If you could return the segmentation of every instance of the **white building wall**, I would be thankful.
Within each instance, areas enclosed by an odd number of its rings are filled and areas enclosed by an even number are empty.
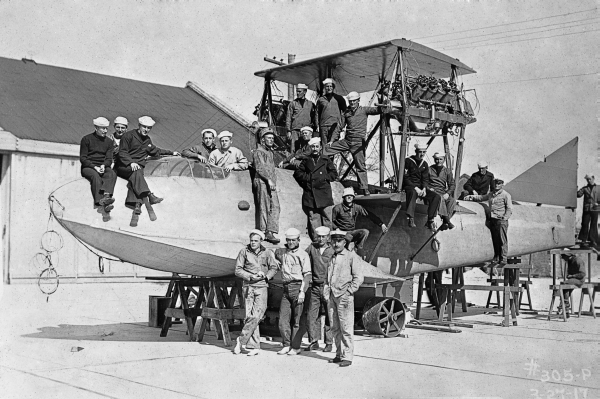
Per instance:
[[[53,156],[15,152],[4,155],[10,164],[10,196],[2,195],[2,208],[6,205],[5,198],[9,203],[9,216],[8,240],[4,240],[4,251],[8,243],[8,254],[4,258],[8,263],[8,273],[4,264],[5,281],[15,282],[21,279],[36,279],[42,269],[36,266],[32,259],[36,253],[42,252],[40,241],[46,229],[54,229],[63,237],[64,247],[52,256],[53,263],[61,278],[112,277],[140,277],[152,275],[161,275],[161,273],[130,264],[116,261],[104,261],[105,271],[101,274],[98,267],[98,257],[88,250],[65,230],[53,219],[49,219],[50,213],[48,197],[51,192],[64,184],[81,178],[79,158],[66,156]],[[1,222],[7,221],[5,216]]]

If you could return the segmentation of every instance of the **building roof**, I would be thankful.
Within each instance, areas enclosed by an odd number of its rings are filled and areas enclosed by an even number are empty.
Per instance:
[[[112,122],[116,116],[125,116],[130,122],[129,128],[137,127],[138,117],[149,114],[157,122],[150,134],[156,146],[168,149],[181,150],[201,142],[201,130],[211,127],[217,131],[228,130],[234,133],[234,145],[249,155],[248,121],[190,82],[184,87],[176,87],[40,64],[30,60],[17,60],[0,57],[0,127],[20,139],[69,144],[79,144],[82,137],[93,131],[92,119],[102,115]]]

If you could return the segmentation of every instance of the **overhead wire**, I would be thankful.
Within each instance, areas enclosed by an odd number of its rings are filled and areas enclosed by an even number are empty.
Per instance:
[[[546,80],[566,78],[584,76],[595,75],[599,73],[597,70],[596,72],[577,74],[557,76],[547,77],[534,78],[530,79],[525,79],[506,81],[493,82],[475,83],[470,83],[469,86],[476,86],[498,84],[513,83],[531,81]]]

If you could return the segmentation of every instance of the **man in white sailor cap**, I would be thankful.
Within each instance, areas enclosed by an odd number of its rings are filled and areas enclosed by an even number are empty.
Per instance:
[[[313,129],[309,126],[305,126],[300,129],[300,138],[295,141],[294,148],[294,152],[288,156],[285,160],[281,161],[279,167],[289,169],[296,170],[300,164],[302,160],[306,158],[311,154],[311,150],[309,144],[310,141],[313,136]]]
[[[441,226],[441,230],[451,229],[455,227],[450,220],[454,212],[456,201],[454,198],[455,183],[451,169],[445,166],[446,155],[438,152],[433,155],[434,165],[429,167],[430,179],[430,184],[429,189],[432,190],[442,197],[440,202],[439,211],[440,216],[443,222]]]
[[[427,201],[428,205],[428,220],[424,226],[433,230],[434,224],[434,219],[437,213],[441,199],[441,196],[429,189],[430,185],[430,179],[429,166],[424,159],[427,149],[427,145],[419,143],[415,143],[415,155],[405,159],[405,173],[403,181],[403,187],[406,193],[407,210],[406,211],[409,227],[416,227],[414,219],[416,204],[416,199],[419,197]]]
[[[261,244],[265,237],[262,231],[254,229],[249,233],[249,244],[240,251],[236,260],[235,275],[243,279],[243,292],[245,300],[246,317],[242,331],[236,342],[233,352],[238,355],[244,347],[250,350],[247,356],[258,355],[260,348],[260,335],[258,326],[267,308],[268,288],[268,281],[272,279],[278,270],[278,264],[272,251]]]
[[[356,220],[359,215],[366,217],[372,222],[381,228],[382,232],[386,233],[388,229],[379,217],[358,204],[354,203],[355,194],[352,187],[348,187],[344,189],[342,197],[343,201],[333,207],[332,214],[332,219],[334,227],[347,232],[346,239],[347,243],[347,247],[350,251],[355,248],[359,256],[364,256],[363,248],[366,241],[369,236],[369,230],[364,228],[360,229],[356,229]]]
[[[118,155],[119,145],[121,139],[123,135],[126,131],[128,126],[128,121],[125,117],[119,116],[115,118],[113,124],[114,132],[111,138],[114,143],[114,151],[113,151],[115,159]]]
[[[583,197],[583,208],[581,228],[578,237],[578,239],[584,247],[589,246],[597,247],[600,243],[598,231],[598,214],[600,211],[600,189],[595,183],[595,177],[592,172],[585,174],[586,185],[577,191],[577,198]]]
[[[338,229],[331,232],[331,240],[334,252],[328,268],[328,276],[324,294],[328,301],[328,308],[331,325],[331,330],[336,346],[336,356],[328,362],[339,364],[342,368],[352,365],[353,355],[354,313],[354,294],[363,282],[364,277],[359,267],[362,260],[356,253],[345,248],[347,232]]]
[[[335,181],[337,177],[337,171],[334,164],[330,158],[322,155],[321,150],[321,138],[315,137],[308,142],[312,152],[307,158],[302,161],[298,168],[294,173],[294,178],[303,189],[302,202],[302,208],[307,216],[308,232],[312,241],[315,241],[316,237],[315,229],[320,226],[332,227],[332,208],[334,204],[332,195],[331,182]]]
[[[279,232],[279,225],[280,205],[276,186],[277,182],[277,178],[275,167],[273,150],[274,140],[274,134],[273,129],[269,128],[263,129],[260,143],[253,154],[253,164],[256,172],[253,181],[253,191],[257,215],[258,215],[256,227],[265,233],[265,240],[273,244],[281,242],[275,235]]]
[[[307,350],[315,350],[319,349],[318,338],[320,333],[321,323],[321,315],[325,315],[324,339],[325,345],[324,352],[331,352],[333,340],[330,330],[330,322],[327,307],[327,300],[324,295],[324,290],[327,280],[328,267],[334,252],[329,242],[330,229],[325,226],[321,226],[315,229],[316,235],[316,241],[310,244],[306,249],[311,262],[311,267],[312,283],[310,289],[310,301],[308,305],[307,319],[308,329],[308,333],[310,344]]]
[[[231,146],[233,133],[226,131],[222,131],[218,136],[220,147],[211,152],[209,159],[209,163],[223,168],[226,172],[235,171],[240,171],[247,170],[249,166],[248,160],[238,148]]]
[[[150,116],[143,116],[138,119],[138,128],[128,131],[123,134],[119,147],[119,155],[117,163],[115,165],[117,175],[122,178],[128,180],[128,194],[125,202],[126,206],[134,210],[135,214],[141,214],[141,204],[147,197],[151,205],[159,203],[164,199],[156,196],[152,193],[145,179],[144,170],[148,156],[174,155],[179,156],[179,152],[160,148],[154,145],[149,135],[150,131],[156,122]]]
[[[321,139],[323,145],[330,142],[332,136],[336,130],[340,129],[340,125],[343,112],[345,112],[347,107],[346,101],[341,95],[334,93],[335,87],[335,82],[330,77],[322,81],[323,87],[322,95],[318,98],[316,106],[317,122]]]
[[[298,97],[290,102],[287,109],[286,118],[286,126],[287,136],[290,141],[290,151],[295,152],[295,143],[298,139],[302,128],[306,126],[315,126],[315,107],[314,103],[306,98],[306,94],[308,89],[307,85],[301,83],[297,85],[296,93]]]
[[[360,95],[356,92],[351,92],[348,94],[349,106],[346,110],[342,112],[341,119],[337,129],[335,129],[329,141],[328,145],[324,145],[323,155],[331,156],[343,152],[349,151],[353,158],[359,185],[359,189],[358,193],[364,195],[370,195],[368,188],[368,180],[365,157],[365,142],[367,130],[368,115],[380,115],[380,110],[376,107],[364,107],[359,105],[360,99]],[[339,139],[340,133],[346,127],[345,138]]]
[[[310,291],[308,291],[311,280],[311,265],[309,256],[307,252],[299,248],[300,240],[300,231],[294,228],[290,228],[285,232],[286,240],[285,248],[279,248],[275,250],[275,257],[280,265],[283,283],[283,294],[280,305],[279,320],[279,328],[281,336],[283,339],[283,349],[278,352],[278,354],[285,355],[297,355],[301,351],[300,347],[303,334],[299,334],[300,326],[300,319],[303,313],[305,300],[310,302]]]
[[[94,202],[94,206],[103,208],[103,220],[107,222],[110,218],[109,213],[115,207],[111,204],[115,201],[113,197],[114,189],[117,177],[115,173],[111,168],[113,160],[113,141],[107,137],[107,129],[109,125],[109,121],[103,117],[99,117],[93,120],[95,131],[83,137],[80,144],[81,175],[90,182],[92,195]]]
[[[215,130],[210,128],[202,130],[201,134],[202,138],[202,143],[199,145],[193,146],[188,149],[182,150],[182,156],[189,158],[196,159],[200,162],[207,163],[210,155],[216,148],[214,141],[217,134]]]
[[[470,195],[485,195],[491,192],[495,191],[494,178],[495,180],[494,174],[488,170],[488,163],[485,161],[479,161],[478,164],[478,171],[472,174],[471,176],[464,185],[463,190],[463,196]]]

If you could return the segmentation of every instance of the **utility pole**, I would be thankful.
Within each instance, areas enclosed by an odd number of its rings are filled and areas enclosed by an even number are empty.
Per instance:
[[[288,84],[288,99],[290,102],[294,100],[295,96],[295,88],[293,84]],[[288,52],[288,64],[291,64],[295,62],[295,54],[289,54]]]

